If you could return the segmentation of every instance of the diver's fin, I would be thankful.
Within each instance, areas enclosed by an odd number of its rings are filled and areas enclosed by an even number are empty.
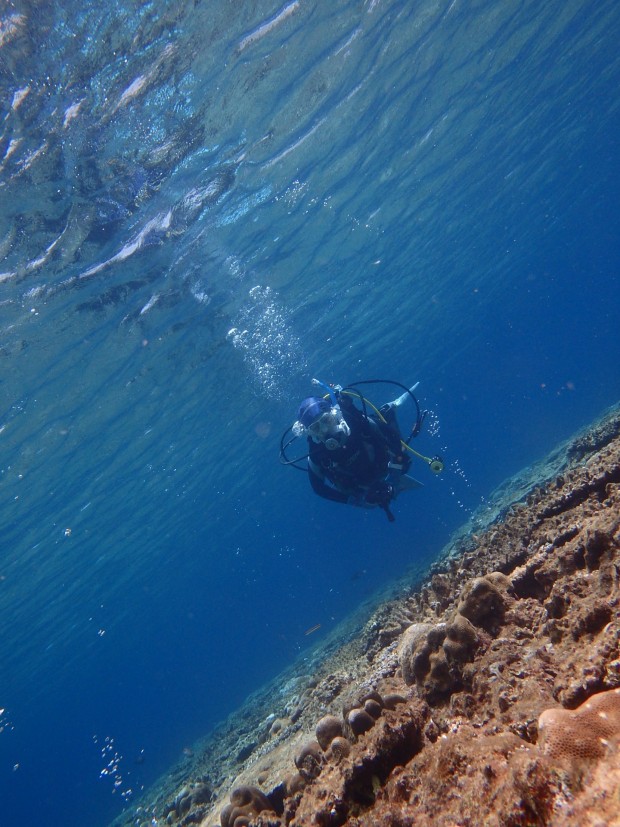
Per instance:
[[[397,483],[399,491],[416,489],[424,487],[423,483],[420,482],[414,478],[406,474],[402,474]]]
[[[384,407],[389,408],[399,407],[401,405],[409,399],[414,390],[418,387],[419,383],[420,382],[416,382],[410,389],[397,398],[390,402]]]

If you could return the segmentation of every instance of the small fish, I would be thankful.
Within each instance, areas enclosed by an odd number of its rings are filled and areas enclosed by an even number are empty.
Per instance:
[[[312,626],[305,631],[303,635],[307,636],[313,633],[319,629],[321,628],[321,623],[317,623],[316,625]]]

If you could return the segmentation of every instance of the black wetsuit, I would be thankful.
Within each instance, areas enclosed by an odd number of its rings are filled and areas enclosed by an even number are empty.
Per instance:
[[[342,447],[330,451],[323,443],[316,443],[309,438],[309,455],[308,470],[310,483],[316,494],[336,502],[362,505],[371,502],[365,498],[380,485],[385,485],[385,479],[389,471],[388,463],[393,462],[404,465],[403,473],[410,461],[402,456],[400,433],[392,409],[385,415],[388,422],[383,422],[378,418],[364,415],[347,396],[341,396],[340,408],[351,432]]]

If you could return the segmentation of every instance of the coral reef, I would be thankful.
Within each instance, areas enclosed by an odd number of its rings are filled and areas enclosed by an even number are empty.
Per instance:
[[[620,824],[620,417],[615,410],[596,427],[554,454],[552,474],[537,473],[538,485],[528,487],[519,479],[519,501],[497,503],[488,524],[460,534],[421,581],[381,604],[358,632],[316,657],[307,673],[297,672],[252,700],[252,711],[235,715],[207,742],[194,766],[210,799],[193,807],[187,778],[169,777],[158,795],[142,812],[172,825],[197,823],[207,827],[448,827],[472,825],[575,827]],[[122,824],[141,824],[134,814]],[[176,792],[182,780],[185,795]]]

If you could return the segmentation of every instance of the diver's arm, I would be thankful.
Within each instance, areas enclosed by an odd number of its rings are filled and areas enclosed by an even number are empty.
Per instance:
[[[308,463],[308,474],[311,485],[315,493],[324,498],[336,502],[347,503],[349,499],[348,495],[327,484],[324,476],[318,466],[309,458]]]
[[[356,506],[366,508],[374,508],[379,503],[373,502],[369,502],[366,498],[366,491],[360,488],[358,493],[345,493],[339,490],[328,483],[320,468],[309,457],[308,462],[308,474],[311,485],[315,493],[324,498],[332,501]]]

